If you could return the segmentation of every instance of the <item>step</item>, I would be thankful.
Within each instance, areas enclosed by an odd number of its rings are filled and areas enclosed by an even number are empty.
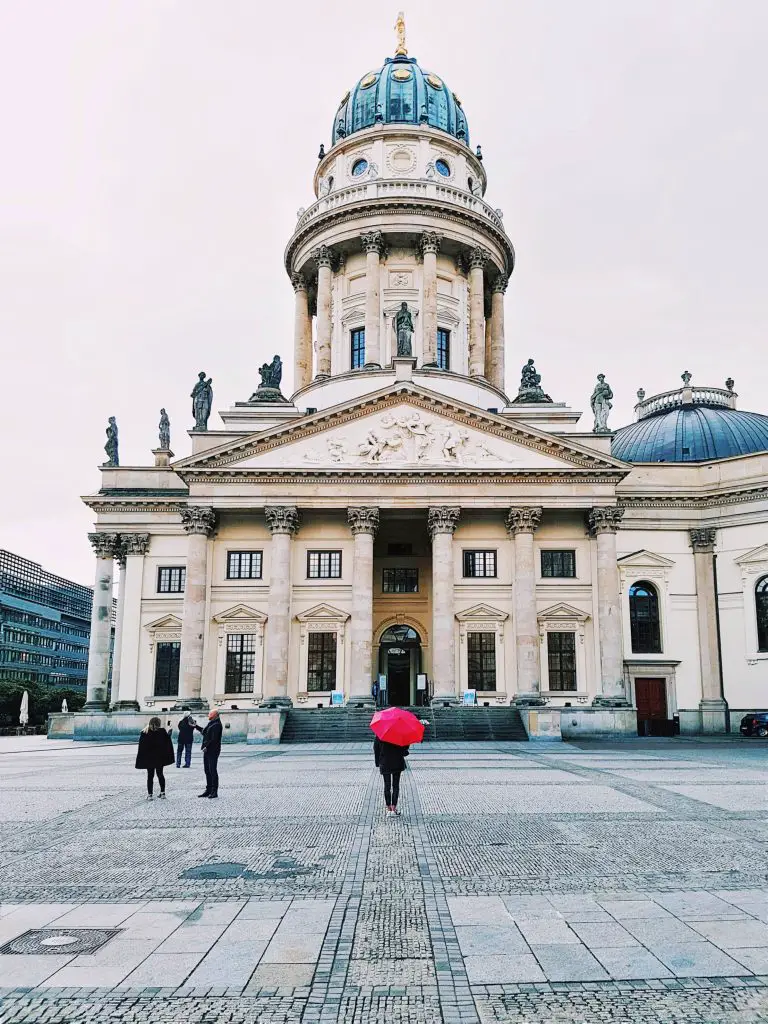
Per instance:
[[[527,736],[517,709],[508,707],[498,708],[419,708],[406,709],[430,722],[425,732],[424,741],[527,741]],[[350,707],[338,708],[292,709],[288,712],[281,740],[282,743],[315,743],[372,742],[373,736],[370,726],[373,710]]]

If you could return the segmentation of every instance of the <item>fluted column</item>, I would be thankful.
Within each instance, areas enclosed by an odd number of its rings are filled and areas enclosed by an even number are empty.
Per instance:
[[[432,636],[431,640],[433,700],[455,700],[457,696],[455,674],[455,637],[453,537],[460,515],[460,507],[431,507],[428,511],[428,528],[432,543]]]
[[[354,540],[352,588],[351,645],[351,674],[350,697],[353,702],[369,702],[371,698],[373,631],[373,545],[379,522],[379,510],[375,507],[349,507],[347,511],[347,517]]]
[[[490,361],[486,360],[486,377],[492,385],[503,391],[505,380],[505,338],[504,315],[504,297],[508,283],[508,278],[500,273],[491,284],[491,299],[492,303],[491,316]]]
[[[469,352],[469,376],[482,376],[484,372],[485,326],[484,321],[484,268],[489,258],[489,253],[483,247],[476,247],[469,254],[469,295],[470,317]]]
[[[114,640],[112,647],[112,666],[109,693],[109,708],[114,708],[119,701],[121,666],[122,634],[124,615],[126,578],[126,554],[124,542],[124,538],[119,536],[115,551],[115,559],[120,571],[119,578]]]
[[[203,660],[205,641],[206,623],[205,618],[207,574],[207,544],[216,524],[216,512],[210,507],[189,506],[180,510],[183,527],[188,537],[187,545],[186,578],[183,605],[178,702],[192,709],[204,709],[208,703],[201,698]]]
[[[138,693],[138,663],[140,640],[140,621],[144,556],[149,549],[150,537],[148,533],[130,533],[121,536],[122,569],[118,595],[118,605],[112,677],[112,709],[139,710]]]
[[[513,590],[514,596],[514,619],[517,672],[517,685],[516,698],[521,702],[535,702],[540,700],[540,644],[537,615],[534,546],[534,534],[539,525],[543,511],[541,507],[509,508],[506,518],[506,525],[514,544],[515,570]]]
[[[264,510],[268,528],[271,532],[269,597],[267,626],[265,703],[291,705],[288,695],[288,670],[291,606],[291,558],[292,538],[299,528],[299,512],[295,506],[267,506]]]
[[[690,543],[693,551],[695,572],[697,617],[701,678],[701,693],[700,706],[702,731],[706,733],[725,732],[726,718],[727,705],[722,694],[718,634],[717,599],[715,579],[715,554],[716,530],[712,528],[696,528],[689,531]]]
[[[601,679],[601,692],[594,703],[622,706],[627,704],[624,674],[620,603],[619,577],[617,565],[616,535],[625,511],[615,506],[593,507],[588,514],[589,530],[596,539],[597,559],[598,628],[600,651]]]
[[[365,366],[381,367],[380,322],[380,259],[384,246],[382,231],[374,230],[361,233],[362,250],[366,253],[366,296],[365,319]]]
[[[306,278],[300,273],[294,273],[291,279],[295,294],[294,355],[294,390],[297,391],[305,387],[312,381],[312,342],[311,319],[309,312],[308,295]]]
[[[314,255],[318,268],[317,301],[317,363],[315,376],[321,378],[330,376],[331,370],[331,338],[332,334],[331,307],[332,274],[333,252],[329,247],[323,245],[316,250]]]
[[[96,565],[92,607],[87,680],[87,699],[83,709],[91,711],[105,711],[107,707],[110,663],[111,621],[113,578],[113,559],[119,551],[119,537],[113,533],[89,533],[88,537],[96,555]]]
[[[437,309],[437,256],[441,243],[441,236],[435,232],[423,232],[420,241],[420,246],[423,259],[423,366],[435,366],[437,362],[437,332],[438,328]]]

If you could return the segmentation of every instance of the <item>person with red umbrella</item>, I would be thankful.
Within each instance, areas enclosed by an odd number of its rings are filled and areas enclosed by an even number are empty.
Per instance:
[[[409,745],[423,740],[424,724],[409,712],[397,707],[389,707],[375,714],[371,722],[371,727],[375,734],[374,747],[375,764],[383,777],[385,802],[389,815],[400,815],[397,807],[399,795],[400,776],[406,767],[405,758],[409,755]]]

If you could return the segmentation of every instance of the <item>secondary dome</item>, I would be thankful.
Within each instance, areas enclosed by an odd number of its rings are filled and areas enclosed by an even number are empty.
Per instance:
[[[635,407],[638,421],[618,430],[612,440],[612,454],[622,460],[635,463],[672,463],[706,461],[768,451],[768,416],[736,409],[732,380],[726,382],[727,389],[689,387],[690,375],[683,374],[685,388],[646,399],[643,392],[638,392],[639,404]]]
[[[366,73],[345,96],[336,112],[332,134],[333,144],[350,135],[378,123],[393,124],[427,124],[469,144],[468,126],[459,100],[440,77],[421,68],[415,59],[402,54],[387,59],[381,68]]]

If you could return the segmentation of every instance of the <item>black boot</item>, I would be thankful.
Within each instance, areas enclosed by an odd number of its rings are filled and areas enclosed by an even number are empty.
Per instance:
[[[199,798],[206,798],[210,796],[210,792],[206,791],[198,795]]]
[[[218,794],[217,792],[213,792],[209,794],[208,793],[208,798],[211,799],[218,798]]]

